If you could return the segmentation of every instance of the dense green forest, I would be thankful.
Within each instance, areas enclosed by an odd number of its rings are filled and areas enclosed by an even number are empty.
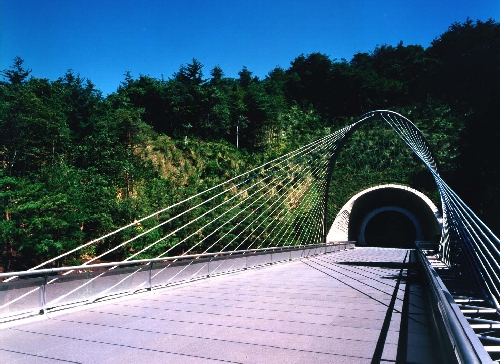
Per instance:
[[[143,75],[135,78],[127,71],[116,92],[104,97],[91,81],[70,70],[56,80],[32,77],[22,58],[16,57],[11,67],[3,71],[0,86],[0,236],[1,266],[6,270],[24,269],[97,237],[283,153],[327,134],[346,125],[365,112],[377,109],[390,109],[401,113],[417,123],[435,149],[443,177],[471,208],[498,234],[500,191],[500,154],[498,146],[500,122],[496,108],[500,103],[500,24],[492,20],[454,23],[427,48],[417,45],[382,45],[367,53],[356,53],[350,61],[333,59],[322,53],[303,54],[292,60],[288,68],[274,68],[261,80],[244,66],[235,79],[226,76],[218,65],[206,73],[203,65],[194,58],[166,80]],[[420,170],[405,171],[401,163],[387,168],[389,176],[406,175],[406,183],[429,190],[428,181],[423,181]],[[357,135],[357,143],[367,142],[371,131]],[[363,188],[352,177],[350,191]],[[345,182],[331,188],[345,189]],[[66,264],[82,262],[82,256]]]

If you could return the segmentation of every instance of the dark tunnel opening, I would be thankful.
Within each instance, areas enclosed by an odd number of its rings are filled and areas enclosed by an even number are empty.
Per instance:
[[[401,212],[389,210],[390,211],[383,211],[377,214],[370,219],[366,226],[365,233],[365,241],[367,246],[377,247],[398,248],[413,248],[417,235],[415,226],[411,219]]]
[[[327,239],[332,242],[341,241],[356,241],[357,246],[361,246],[404,248],[415,248],[414,241],[438,241],[442,229],[440,212],[430,199],[423,194],[408,187],[396,185],[382,185],[380,186],[372,187],[360,192],[347,201],[337,214],[328,234]]]

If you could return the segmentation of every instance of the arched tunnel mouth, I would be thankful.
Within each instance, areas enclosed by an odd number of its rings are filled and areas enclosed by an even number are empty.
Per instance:
[[[356,194],[347,201],[337,214],[328,234],[327,241],[333,242],[344,241],[355,241],[357,246],[404,248],[415,248],[415,241],[436,241],[442,232],[442,217],[436,205],[426,196],[422,193],[409,187],[392,184],[371,187]]]
[[[392,248],[413,248],[417,235],[416,227],[410,218],[401,212],[392,210],[384,211],[378,213],[369,220],[364,231],[364,235],[366,246]]]

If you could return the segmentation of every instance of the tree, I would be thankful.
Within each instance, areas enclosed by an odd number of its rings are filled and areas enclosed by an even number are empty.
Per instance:
[[[243,87],[243,88],[247,88],[252,82],[253,81],[258,81],[258,79],[256,78],[252,78],[252,72],[248,70],[246,66],[243,66],[242,70],[238,72],[239,77],[238,80],[239,85]]]
[[[21,57],[17,56],[13,59],[13,64],[9,70],[4,70],[1,72],[3,76],[7,78],[12,85],[20,85],[24,83],[29,75],[33,71],[30,69],[25,69],[23,66],[24,61]]]
[[[173,136],[177,128],[172,121],[172,116],[176,108],[172,106],[173,102],[173,95],[171,84],[177,82],[171,81],[167,82],[160,80],[141,74],[138,79],[134,80],[128,72],[125,75],[125,80],[118,89],[117,93],[119,97],[114,96],[108,97],[113,103],[112,108],[135,108],[142,111],[141,118],[158,132]]]
[[[89,80],[82,77],[69,69],[64,76],[55,81],[52,85],[55,91],[59,93],[66,117],[68,126],[72,132],[72,137],[76,140],[81,140],[86,136],[92,134],[96,120],[102,115],[102,103],[103,101],[101,92],[95,88],[94,84]]]
[[[224,77],[224,73],[220,66],[215,66],[211,71],[210,73],[212,77],[210,81],[210,84],[214,86],[219,85],[222,81]]]
[[[500,133],[500,126],[497,115],[497,106],[500,102],[500,94],[497,87],[500,82],[500,24],[490,19],[484,22],[468,19],[463,23],[453,23],[447,31],[433,41],[428,51],[437,64],[432,75],[435,97],[451,106],[454,111],[461,114],[466,121],[463,133],[456,180],[460,181],[456,190],[470,206],[492,227],[500,218],[499,210],[495,204],[500,198],[500,166],[498,162],[500,155],[497,138]]]
[[[62,103],[50,82],[45,79],[33,78],[21,85],[11,85],[4,86],[4,99],[2,103],[0,122],[0,143],[6,163],[9,167],[8,174],[13,175],[22,175],[36,173],[42,166],[53,165],[61,158],[66,158],[69,151],[68,144],[70,136]]]
[[[286,71],[289,76],[287,90],[290,98],[296,101],[302,107],[306,109],[312,104],[320,113],[327,114],[332,105],[331,92],[333,86],[332,81],[332,73],[333,63],[327,55],[319,53],[312,53],[308,55],[303,54],[291,61],[291,67]]]
[[[439,97],[452,104],[460,103],[456,106],[463,106],[465,111],[472,107],[477,112],[490,108],[499,96],[497,86],[500,80],[499,58],[500,40],[500,24],[490,19],[485,22],[468,19],[463,23],[453,23],[447,31],[433,41],[428,53],[437,60],[438,64],[434,71],[433,76],[435,82],[434,86],[439,93]]]
[[[191,86],[198,86],[202,85],[205,81],[203,78],[203,71],[202,73],[203,65],[197,59],[193,58],[191,63],[181,66],[179,71],[174,74],[174,79],[186,85]]]

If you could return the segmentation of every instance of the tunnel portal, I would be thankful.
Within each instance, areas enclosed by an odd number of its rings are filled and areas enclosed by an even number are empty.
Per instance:
[[[405,186],[390,184],[392,185],[383,185],[367,189],[353,196],[343,207],[338,214],[327,236],[327,241],[356,241],[358,246],[364,246],[402,248],[412,248],[415,241],[435,241],[441,235],[442,221],[440,212],[430,199],[420,192]]]

